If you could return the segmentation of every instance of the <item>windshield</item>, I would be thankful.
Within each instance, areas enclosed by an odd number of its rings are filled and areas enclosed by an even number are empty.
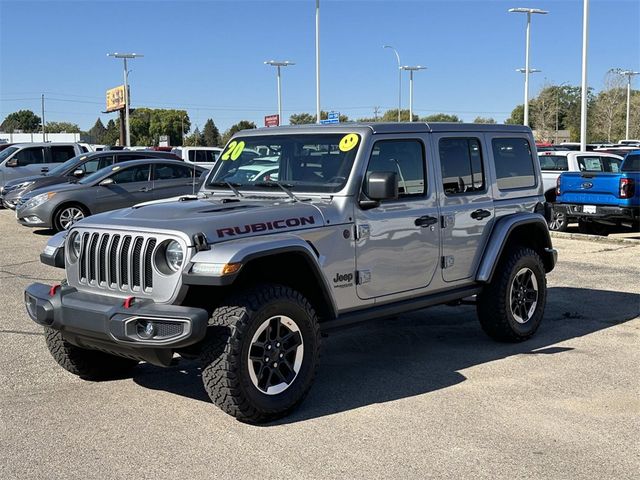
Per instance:
[[[73,167],[82,160],[83,160],[87,157],[84,153],[83,155],[75,156],[61,164],[55,168],[46,173],[47,175],[52,176],[62,175],[69,169]]]
[[[359,134],[288,134],[261,136],[238,137],[231,141],[220,156],[219,161],[206,182],[206,187],[228,188],[227,182],[240,189],[245,188],[256,190],[268,188],[280,189],[276,181],[288,189],[309,192],[336,192],[343,188],[349,176],[361,139]]]
[[[16,151],[18,150],[18,147],[9,147],[0,152],[0,162],[4,161],[7,158]]]

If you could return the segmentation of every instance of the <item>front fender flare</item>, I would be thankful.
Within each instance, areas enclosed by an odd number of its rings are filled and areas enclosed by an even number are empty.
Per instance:
[[[502,217],[498,219],[492,231],[484,251],[483,257],[476,275],[476,281],[483,283],[487,283],[491,281],[497,264],[500,259],[512,233],[517,229],[526,226],[533,226],[538,233],[542,236],[539,243],[543,249],[542,255],[546,271],[550,272],[555,266],[557,255],[556,251],[552,248],[552,244],[547,222],[543,216],[536,213],[522,212]]]

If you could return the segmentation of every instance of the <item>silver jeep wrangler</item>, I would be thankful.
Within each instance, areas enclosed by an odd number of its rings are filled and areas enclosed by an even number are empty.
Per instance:
[[[175,355],[201,360],[204,386],[215,405],[244,422],[263,422],[285,415],[301,402],[311,386],[319,358],[321,331],[379,317],[392,316],[438,304],[475,303],[482,328],[497,341],[523,341],[535,333],[542,319],[546,300],[546,273],[553,269],[557,258],[548,232],[542,182],[531,130],[521,126],[459,124],[379,123],[274,128],[243,131],[231,139],[197,195],[165,200],[92,216],[52,238],[40,258],[44,263],[66,269],[66,281],[61,285],[30,284],[24,295],[29,317],[45,327],[47,347],[59,365],[82,378],[99,379],[125,373],[141,361],[168,367]]]

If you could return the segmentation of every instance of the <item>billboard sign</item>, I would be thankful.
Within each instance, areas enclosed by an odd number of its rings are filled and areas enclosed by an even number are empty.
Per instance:
[[[278,114],[273,114],[275,115],[268,115],[264,117],[264,123],[265,127],[272,127],[279,126],[280,124],[280,119]]]
[[[106,112],[111,112],[121,110],[125,108],[125,88],[123,84],[114,88],[107,90],[106,95]]]

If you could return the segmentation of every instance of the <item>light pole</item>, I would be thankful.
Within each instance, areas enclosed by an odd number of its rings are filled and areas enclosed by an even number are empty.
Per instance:
[[[556,87],[556,105],[555,126],[555,144],[559,143],[558,142],[559,119],[559,95],[560,89],[568,84],[568,82],[564,82],[562,83]]]
[[[316,110],[317,116],[316,121],[318,124],[321,123],[321,117],[320,94],[320,76],[319,39],[319,26],[320,18],[319,16],[320,4],[319,0],[316,0],[315,25],[315,36],[316,58]]]
[[[629,70],[625,70],[617,69],[616,72],[621,75],[627,77],[627,95],[626,118],[626,130],[625,139],[628,140],[630,136],[630,111],[631,89],[631,85],[632,77],[636,75],[640,75],[640,72]]]
[[[587,62],[588,40],[588,25],[589,7],[588,0],[583,0],[583,31],[582,54],[581,94],[580,140],[580,151],[586,151],[587,131],[587,100],[588,96],[587,75]]]
[[[401,120],[401,91],[402,79],[401,72],[402,74],[401,62],[399,54],[397,50],[392,46],[388,45],[384,45],[383,48],[388,49],[392,49],[395,54],[397,61],[399,79],[398,88],[398,113],[397,117],[399,123]]]
[[[294,62],[286,61],[279,61],[272,60],[266,61],[263,64],[273,66],[277,68],[277,91],[278,111],[279,125],[282,125],[282,113],[281,90],[281,67],[291,66],[296,64]]]
[[[413,123],[413,75],[414,71],[424,70],[428,67],[418,65],[416,66],[401,66],[401,70],[409,71],[410,80],[409,97],[409,121]]]
[[[130,146],[130,133],[129,116],[130,106],[128,86],[128,77],[127,60],[142,57],[145,55],[133,53],[115,53],[108,53],[107,56],[117,58],[122,58],[124,61],[124,87],[125,109],[125,119],[126,129],[125,146]]]
[[[524,98],[524,125],[529,126],[529,82],[530,64],[529,65],[530,36],[531,14],[546,14],[549,12],[540,9],[528,8],[512,8],[508,10],[511,13],[526,13],[527,15],[526,37],[525,56],[525,67],[524,71],[525,75]]]

